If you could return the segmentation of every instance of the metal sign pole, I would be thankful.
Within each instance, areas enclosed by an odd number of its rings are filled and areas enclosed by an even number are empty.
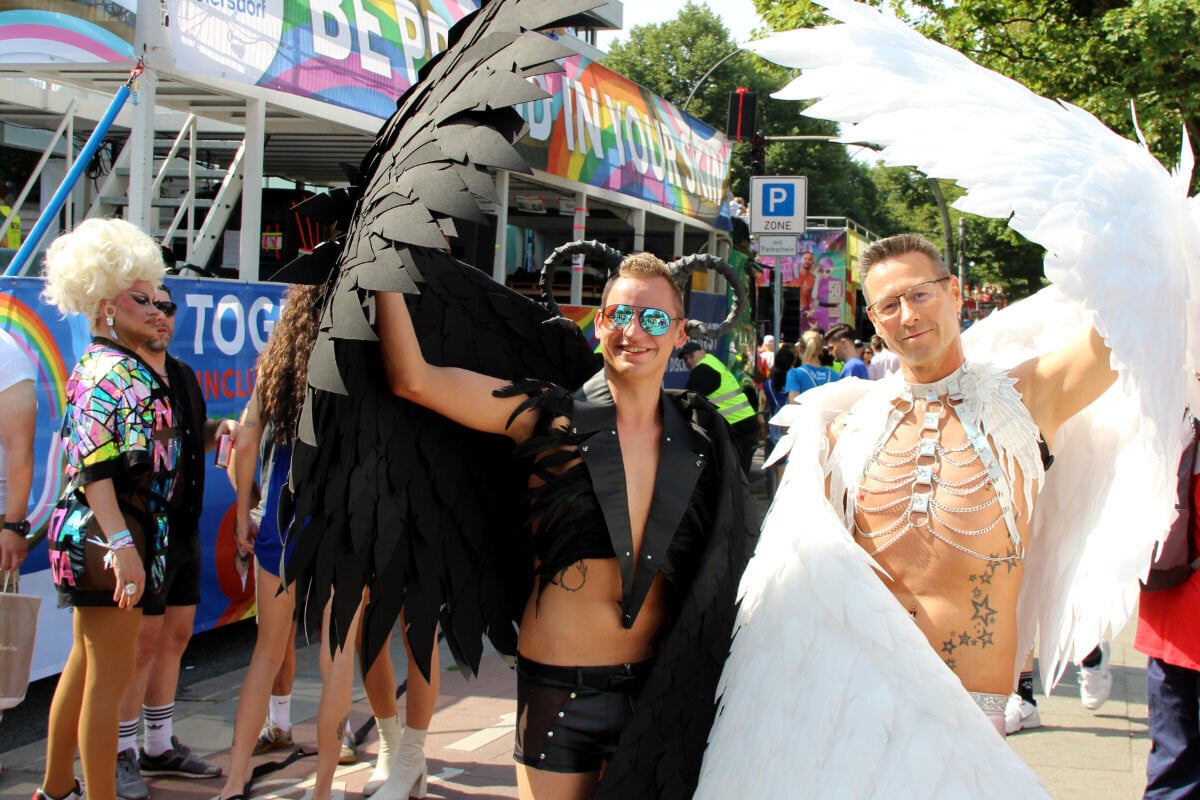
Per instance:
[[[782,271],[778,266],[778,259],[776,259],[776,267],[772,269],[773,301],[773,333],[777,348],[782,344],[781,333],[782,289]]]

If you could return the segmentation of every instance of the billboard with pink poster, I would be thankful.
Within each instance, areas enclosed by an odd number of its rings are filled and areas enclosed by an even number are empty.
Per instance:
[[[797,252],[796,256],[760,257],[756,260],[765,267],[757,276],[758,286],[772,286],[775,268],[780,271],[784,288],[798,289],[802,331],[817,327],[826,329],[839,322],[852,321],[846,302],[847,263],[846,248],[846,230],[842,228],[811,228],[797,237]],[[790,303],[792,293],[788,293]]]

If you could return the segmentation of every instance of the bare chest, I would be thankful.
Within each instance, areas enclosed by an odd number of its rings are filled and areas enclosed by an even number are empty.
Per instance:
[[[622,436],[621,443],[622,457],[624,468],[629,518],[635,551],[640,549],[650,511],[655,484],[658,477],[660,450],[658,437],[638,436]]]
[[[854,534],[857,542],[888,569],[933,592],[947,574],[972,574],[991,564],[1019,564],[1029,527],[1022,497],[1009,488],[1022,482],[1019,466],[1008,466],[1018,474],[1008,475],[986,437],[971,440],[966,429],[950,407],[938,404],[928,409],[916,408],[903,418],[869,460],[855,492]]]

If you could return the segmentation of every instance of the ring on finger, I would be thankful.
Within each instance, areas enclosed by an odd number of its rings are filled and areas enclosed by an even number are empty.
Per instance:
[[[128,596],[133,596],[137,591],[137,584],[133,582],[127,582],[123,588],[124,593]]]

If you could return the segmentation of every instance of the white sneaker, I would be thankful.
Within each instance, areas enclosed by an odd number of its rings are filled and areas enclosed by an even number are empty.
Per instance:
[[[1042,725],[1039,712],[1036,704],[1023,700],[1018,694],[1011,694],[1008,699],[1005,711],[1005,728],[1006,734],[1014,734],[1022,730],[1040,727]]]
[[[1101,662],[1095,667],[1080,666],[1079,676],[1081,704],[1087,709],[1095,710],[1101,707],[1110,697],[1113,685],[1113,676],[1109,668],[1110,652],[1110,643],[1105,640],[1100,642]]]

